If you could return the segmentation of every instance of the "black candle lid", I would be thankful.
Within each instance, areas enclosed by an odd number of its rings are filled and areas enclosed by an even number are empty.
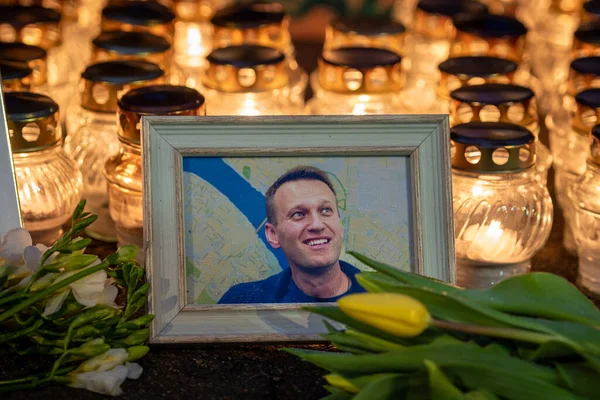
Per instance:
[[[455,100],[467,103],[478,103],[486,105],[498,105],[510,103],[520,103],[534,98],[534,92],[530,89],[523,86],[508,84],[487,83],[485,84],[464,86],[451,92],[451,97]]]
[[[381,66],[389,66],[401,62],[402,58],[394,52],[384,49],[367,47],[343,47],[335,49],[325,50],[321,53],[321,58],[325,63],[336,66],[354,68],[359,70],[372,69]]]
[[[38,93],[26,92],[8,92],[4,94],[4,99],[7,118],[13,121],[23,121],[48,117],[56,113],[59,109],[59,105],[49,97]]]
[[[574,34],[575,38],[582,42],[596,44],[600,43],[600,20],[595,20],[580,25]]]
[[[242,29],[253,28],[270,24],[278,24],[282,22],[286,15],[286,13],[282,5],[278,3],[262,2],[254,2],[243,4],[235,4],[224,8],[216,12],[210,21],[212,25],[220,27],[238,28]]]
[[[121,31],[106,31],[101,33],[93,41],[94,46],[121,54],[128,55],[133,55],[143,53],[161,53],[169,50],[170,46],[169,42],[163,37],[145,32],[139,32],[133,31],[129,32]]]
[[[203,105],[205,101],[204,97],[196,90],[185,86],[161,85],[154,85],[137,88],[131,90],[121,97],[118,103],[119,107],[123,110],[139,114],[161,115],[174,113],[180,111],[197,109]]]
[[[589,0],[591,1],[586,1],[583,5],[583,9],[587,12],[594,15],[600,15],[600,0]]]
[[[143,81],[149,81],[159,78],[164,75],[164,71],[157,65],[149,61],[137,60],[116,60],[93,64],[87,67],[81,76],[87,80],[95,82],[105,82],[114,85],[123,85],[134,82]]]
[[[39,6],[18,6],[0,6],[0,23],[6,23],[18,29],[20,29],[30,24],[43,23],[59,23],[61,19],[61,14],[56,10]]]
[[[249,68],[261,65],[272,65],[282,63],[285,59],[285,55],[280,51],[274,48],[257,45],[245,44],[246,45],[231,46],[215,49],[207,57],[207,61],[212,64],[225,65],[231,65],[237,68]]]
[[[3,81],[6,80],[22,79],[32,74],[33,70],[24,62],[18,61],[0,60],[0,76]]]
[[[521,22],[514,18],[506,16],[485,13],[471,14],[462,13],[455,16],[453,22],[457,30],[464,32],[483,38],[499,38],[518,37],[527,34],[527,28]]]
[[[570,67],[573,70],[581,74],[589,74],[600,75],[600,56],[591,56],[585,57],[578,58],[572,61]]]
[[[472,145],[481,148],[494,148],[516,146],[521,146],[533,142],[535,139],[534,135],[526,128],[516,124],[499,122],[470,122],[453,126],[450,135],[452,141],[466,145]]]
[[[397,22],[386,16],[348,16],[346,17],[338,17],[333,21],[332,26],[335,30],[346,33],[353,33],[364,36],[391,35],[402,33],[406,31],[405,27],[401,23]]]
[[[594,109],[600,108],[600,88],[593,88],[585,90],[578,93],[575,97],[576,102],[580,104],[588,107]]]
[[[167,7],[157,2],[151,1],[124,1],[111,4],[102,10],[102,17],[107,19],[132,25],[143,26],[151,26],[169,23],[175,19],[175,14]]]
[[[19,61],[28,62],[35,60],[42,59],[46,57],[47,53],[43,48],[36,46],[29,45],[22,43],[18,42],[14,42],[10,43],[0,42],[0,59],[13,60]]]
[[[478,13],[487,12],[487,6],[475,0],[422,0],[417,3],[417,8],[429,14],[437,14],[449,17],[453,17],[459,13]]]
[[[513,61],[507,59],[489,56],[463,56],[450,58],[440,64],[438,68],[443,72],[450,75],[470,77],[486,77],[500,74],[501,75],[515,72],[519,65]]]

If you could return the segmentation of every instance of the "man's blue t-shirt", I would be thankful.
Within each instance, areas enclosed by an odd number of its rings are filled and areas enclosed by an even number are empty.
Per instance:
[[[261,303],[305,303],[328,302],[334,302],[341,297],[348,294],[365,292],[366,291],[356,280],[355,275],[361,271],[347,262],[339,261],[342,272],[347,275],[351,282],[349,290],[343,294],[339,296],[328,298],[318,298],[309,296],[300,290],[292,279],[291,269],[287,268],[279,273],[263,280],[254,282],[241,283],[233,286],[223,295],[218,304],[238,304]]]

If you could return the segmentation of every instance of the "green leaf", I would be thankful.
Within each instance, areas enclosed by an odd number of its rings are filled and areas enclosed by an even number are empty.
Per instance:
[[[336,333],[325,334],[321,336],[328,340],[338,348],[343,351],[348,351],[354,353],[379,353],[387,351],[391,349],[395,350],[401,347],[401,345],[391,343],[391,346],[379,343],[380,339],[366,336],[362,337],[342,332],[338,332]]]
[[[423,360],[429,374],[429,387],[431,400],[456,400],[461,398],[463,394],[439,368],[435,363],[429,360]]]
[[[491,287],[483,290],[475,289],[467,290],[462,293],[468,297],[496,310],[514,314],[585,323],[591,325],[600,326],[600,310],[584,295],[573,285],[565,279],[554,274],[541,272],[536,272],[513,276],[503,280]]]
[[[403,271],[398,268],[374,260],[357,252],[351,251],[349,253],[363,263],[372,268],[402,283],[421,288],[427,288],[438,292],[459,293],[463,291],[463,290],[442,281],[409,272]]]
[[[587,397],[591,399],[596,399],[600,398],[600,383],[599,385],[600,376],[597,371],[592,368],[588,365],[583,363],[574,364],[560,363],[555,363],[556,366],[560,374],[563,378],[567,386],[577,394]]]
[[[563,381],[555,369],[534,364],[518,358],[509,356],[503,351],[484,349],[472,343],[467,343],[458,341],[452,342],[445,338],[426,345],[419,345],[385,353],[366,355],[357,355],[333,353],[296,349],[283,349],[323,368],[341,375],[362,375],[378,373],[410,372],[423,368],[424,359],[431,360],[444,370],[472,366],[495,371],[509,370],[521,375],[553,383],[559,383]]]
[[[497,396],[493,393],[485,389],[481,389],[481,390],[470,391],[463,396],[462,400],[499,400]]]
[[[409,381],[403,376],[395,374],[390,375],[385,375],[374,380],[368,384],[357,394],[353,398],[353,400],[385,400],[397,398],[403,398],[409,387]]]

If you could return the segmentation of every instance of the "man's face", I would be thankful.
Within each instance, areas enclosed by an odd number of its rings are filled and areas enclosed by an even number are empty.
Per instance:
[[[276,226],[267,222],[266,230],[267,239],[274,248],[282,248],[291,265],[306,268],[327,267],[337,263],[341,252],[343,235],[343,230],[337,208],[335,196],[329,187],[323,182],[316,180],[300,180],[287,182],[278,188],[273,198],[275,207]]]

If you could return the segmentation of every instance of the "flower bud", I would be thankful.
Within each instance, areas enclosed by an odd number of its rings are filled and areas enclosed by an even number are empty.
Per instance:
[[[116,253],[117,257],[114,264],[119,264],[124,262],[133,260],[136,258],[139,251],[138,247],[134,245],[124,245],[119,247]]]
[[[134,361],[142,357],[149,352],[149,348],[150,347],[141,345],[139,346],[133,346],[126,349],[128,354],[128,358],[127,361],[130,362]]]
[[[365,323],[388,333],[401,337],[412,337],[421,334],[429,325],[431,318],[425,306],[414,298],[405,295],[394,293],[358,293],[344,296],[336,302],[342,311],[349,316],[361,322]]]

